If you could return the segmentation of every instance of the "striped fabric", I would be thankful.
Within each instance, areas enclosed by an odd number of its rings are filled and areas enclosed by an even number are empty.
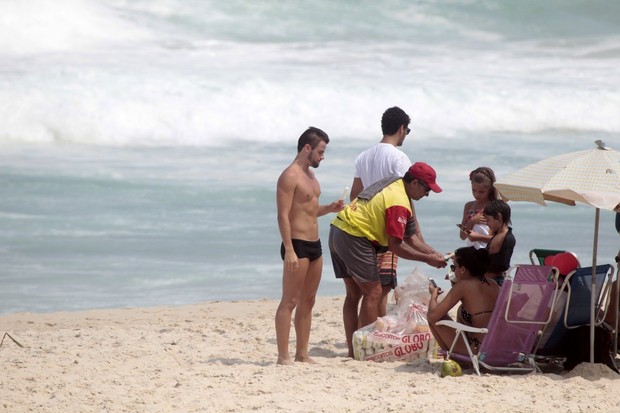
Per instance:
[[[620,212],[620,152],[601,145],[595,149],[574,152],[545,159],[525,167],[497,181],[495,186],[505,200],[534,202],[542,205],[546,205],[545,201],[554,201],[573,205],[577,202],[591,205],[597,208]]]

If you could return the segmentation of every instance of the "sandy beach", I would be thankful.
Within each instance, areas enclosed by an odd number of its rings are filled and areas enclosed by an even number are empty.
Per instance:
[[[319,364],[296,363],[291,366],[276,366],[276,345],[273,319],[277,302],[272,300],[211,302],[192,306],[102,310],[43,314],[19,313],[0,317],[0,334],[7,332],[25,347],[21,348],[6,336],[0,350],[3,371],[0,377],[0,409],[7,412],[216,412],[280,411],[295,412],[380,412],[413,411],[452,412],[456,409],[474,412],[620,412],[620,376],[602,364],[581,364],[571,372],[556,374],[501,375],[484,373],[480,378],[467,369],[462,377],[439,377],[440,360],[419,359],[412,362],[363,362],[347,359],[341,320],[342,297],[322,298],[316,302],[309,352]],[[294,352],[294,333],[292,329],[291,348]]]

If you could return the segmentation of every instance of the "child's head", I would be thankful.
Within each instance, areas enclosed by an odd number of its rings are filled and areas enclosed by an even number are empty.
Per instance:
[[[485,200],[491,201],[499,199],[497,192],[493,185],[496,180],[495,175],[492,169],[487,167],[479,167],[472,171],[469,176],[472,188],[472,194],[476,200]]]
[[[484,216],[487,220],[488,225],[491,230],[496,231],[504,225],[504,224],[509,225],[511,224],[511,208],[507,203],[500,199],[489,202],[486,206],[483,211]]]

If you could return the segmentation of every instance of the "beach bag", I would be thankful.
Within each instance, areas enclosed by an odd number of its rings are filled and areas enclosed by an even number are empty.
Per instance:
[[[419,358],[427,358],[433,353],[435,341],[430,330],[426,316],[428,308],[427,306],[430,296],[428,292],[428,278],[414,269],[413,273],[405,281],[397,287],[395,294],[398,298],[395,304],[384,317],[379,317],[375,322],[356,331],[353,335],[354,358],[361,361],[409,361]]]
[[[564,369],[570,371],[581,363],[590,361],[590,326],[583,326],[570,330],[566,342],[571,344],[566,348],[566,359],[564,363]],[[604,324],[595,327],[594,356],[594,362],[604,364],[617,373],[620,373],[616,364],[613,350],[614,342],[613,331]]]

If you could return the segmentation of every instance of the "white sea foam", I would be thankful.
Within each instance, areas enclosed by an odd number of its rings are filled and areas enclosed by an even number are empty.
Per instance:
[[[152,39],[150,31],[123,18],[118,11],[111,8],[104,2],[88,0],[64,0],[56,2],[41,0],[8,0],[0,3],[0,55],[28,55],[41,53],[83,51],[109,44],[121,44]]]
[[[334,135],[368,139],[383,108],[396,103],[412,114],[417,136],[455,138],[465,134],[503,132],[534,133],[554,130],[620,133],[620,78],[617,69],[619,36],[602,36],[594,28],[578,37],[567,35],[562,25],[553,28],[557,33],[539,38],[513,39],[526,22],[497,27],[481,19],[476,26],[456,17],[465,12],[456,5],[451,14],[441,13],[431,1],[405,10],[417,25],[405,25],[406,17],[367,5],[355,10],[347,4],[325,6],[334,14],[353,13],[352,29],[310,7],[300,11],[288,10],[286,22],[276,18],[283,11],[270,4],[259,10],[236,1],[229,9],[216,2],[126,1],[65,0],[52,3],[37,0],[0,4],[0,55],[4,57],[0,77],[0,142],[73,143],[112,146],[215,146],[238,140],[281,142],[309,124],[320,126]],[[373,13],[385,13],[386,23],[368,27]],[[394,31],[389,21],[402,23],[404,27]],[[324,31],[313,31],[321,18]],[[273,20],[273,30],[264,25]]]

